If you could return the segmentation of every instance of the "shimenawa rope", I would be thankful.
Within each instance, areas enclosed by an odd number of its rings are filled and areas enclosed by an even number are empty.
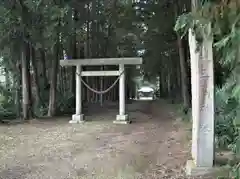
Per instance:
[[[91,91],[98,94],[104,94],[108,92],[116,85],[120,78],[124,73],[124,72],[123,70],[115,81],[114,81],[112,85],[105,90],[99,91],[92,88],[83,80],[81,75],[77,73],[76,73],[79,77],[80,75],[81,82]]]

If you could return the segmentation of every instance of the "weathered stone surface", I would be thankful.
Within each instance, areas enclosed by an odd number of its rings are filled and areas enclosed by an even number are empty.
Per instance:
[[[84,115],[82,114],[79,115],[75,114],[73,116],[72,114],[72,119],[73,120],[69,121],[69,123],[74,124],[86,122],[84,120]]]
[[[117,124],[128,124],[132,122],[129,120],[129,116],[126,114],[124,115],[117,115],[116,118],[116,120],[112,122],[114,123]]]
[[[207,174],[210,174],[214,172],[214,168],[210,167],[206,167],[196,166],[195,161],[191,160],[188,160],[186,166],[186,175],[189,176],[203,176]]]
[[[63,66],[77,66],[82,65],[82,66],[101,65],[117,65],[122,64],[133,65],[137,65],[142,64],[142,58],[136,57],[132,57],[134,58],[111,58],[89,59],[82,59],[64,60],[60,60],[60,65]]]
[[[196,165],[197,170],[205,171],[213,166],[214,152],[214,94],[213,71],[213,64],[212,43],[212,39],[205,39],[201,45],[197,47],[197,44],[194,33],[190,30],[189,33],[189,41],[191,61],[191,72],[192,78],[191,82],[192,88],[192,118],[193,122],[192,139],[192,156],[194,165]]]

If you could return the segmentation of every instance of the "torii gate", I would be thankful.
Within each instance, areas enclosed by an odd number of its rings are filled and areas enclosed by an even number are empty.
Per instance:
[[[88,59],[84,59],[60,60],[60,65],[63,66],[76,66],[76,113],[72,116],[72,120],[69,121],[69,123],[80,123],[84,122],[84,115],[82,112],[82,82],[87,86],[82,80],[81,76],[119,76],[119,113],[116,117],[116,119],[113,123],[122,124],[126,124],[130,123],[128,116],[125,111],[125,69],[124,71],[125,65],[138,65],[142,64],[142,58],[136,57],[134,58],[112,58]],[[82,66],[102,66],[105,65],[119,65],[119,70],[115,71],[82,71]],[[115,82],[114,83],[112,86],[114,86]]]

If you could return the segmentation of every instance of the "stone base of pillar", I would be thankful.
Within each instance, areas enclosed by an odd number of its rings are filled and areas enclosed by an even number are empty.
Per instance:
[[[84,114],[80,114],[80,115],[75,114],[73,115],[72,116],[72,120],[69,121],[69,123],[74,124],[86,122],[84,120]]]
[[[200,176],[208,174],[214,173],[214,171],[215,171],[213,167],[200,167],[196,166],[195,162],[192,160],[188,160],[186,164],[186,175],[189,176]]]
[[[132,122],[129,120],[129,116],[127,115],[117,115],[116,118],[115,122],[114,120],[113,123],[118,124],[129,124]]]

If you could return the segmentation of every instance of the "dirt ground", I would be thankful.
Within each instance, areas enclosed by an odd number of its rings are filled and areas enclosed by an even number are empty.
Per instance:
[[[183,179],[185,164],[189,152],[186,143],[186,130],[177,123],[174,116],[168,106],[144,101],[146,102],[137,102],[127,105],[127,109],[133,123],[129,125],[121,125],[113,124],[118,108],[114,109],[108,106],[108,110],[100,112],[94,111],[86,117],[87,122],[83,124],[68,124],[69,117],[59,118],[52,120],[39,120],[29,124],[23,124],[8,126],[0,126],[0,178],[3,179],[122,179],[150,179],[179,178]]]

